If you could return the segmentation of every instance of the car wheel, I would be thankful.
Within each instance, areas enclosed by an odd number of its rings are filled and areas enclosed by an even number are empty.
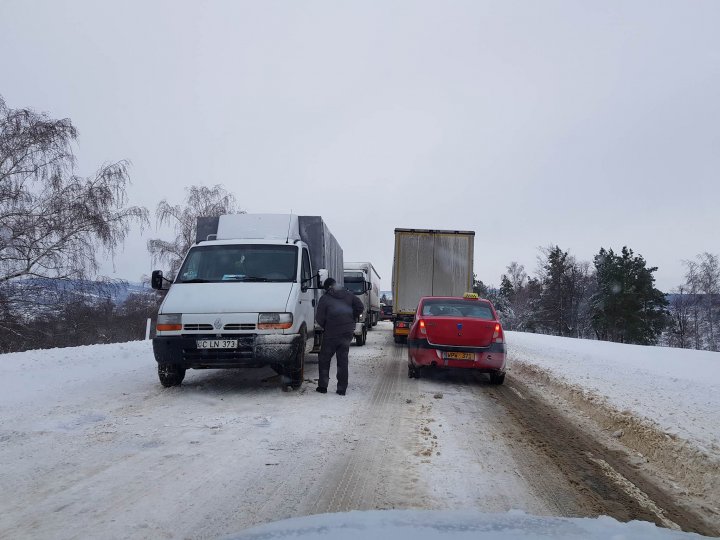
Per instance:
[[[158,374],[161,384],[165,387],[179,386],[184,379],[186,373],[186,369],[170,363],[160,363],[158,366]]]
[[[418,379],[420,378],[420,374],[419,370],[411,365],[408,365],[408,378],[413,378]]]
[[[404,342],[404,341],[403,337],[399,336],[395,336],[394,338],[394,342],[397,344],[403,344]]]
[[[491,373],[490,376],[490,383],[494,385],[502,385],[504,382],[505,378],[505,374],[504,372],[502,373]]]

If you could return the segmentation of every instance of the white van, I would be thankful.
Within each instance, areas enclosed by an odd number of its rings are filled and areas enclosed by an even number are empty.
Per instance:
[[[305,354],[319,343],[315,312],[322,282],[328,275],[343,283],[343,252],[321,217],[267,214],[238,214],[198,219],[197,242],[189,251],[159,310],[153,347],[160,381],[166,387],[180,385],[187,369],[258,367],[269,366],[282,375],[283,383],[297,389],[303,383]],[[159,270],[152,275],[152,287],[160,290],[167,281]]]

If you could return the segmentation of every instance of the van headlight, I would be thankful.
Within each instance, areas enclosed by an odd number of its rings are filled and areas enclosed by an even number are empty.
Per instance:
[[[156,331],[160,332],[167,331],[178,331],[182,330],[182,323],[181,325],[182,314],[158,314],[156,326]]]
[[[293,321],[293,317],[292,313],[260,313],[258,317],[258,329],[264,330],[271,329],[288,329],[292,327]]]

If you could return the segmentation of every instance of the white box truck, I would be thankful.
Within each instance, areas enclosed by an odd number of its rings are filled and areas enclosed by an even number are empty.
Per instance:
[[[355,335],[356,344],[360,346],[365,345],[367,332],[378,323],[380,316],[380,277],[370,262],[347,262],[344,266],[344,273],[345,287],[359,297],[363,303],[365,310],[356,326]]]
[[[392,284],[393,310],[393,333],[396,343],[404,342],[414,321],[414,317],[420,298],[427,296],[461,296],[466,292],[472,291],[474,247],[474,231],[463,231],[396,228]]]
[[[239,214],[198,219],[196,242],[188,252],[159,309],[153,346],[160,381],[165,387],[181,384],[187,369],[255,367],[269,366],[279,373],[285,385],[297,388],[303,383],[305,354],[318,345],[320,329],[316,327],[315,313],[322,282],[328,275],[343,283],[343,252],[321,217],[271,214]],[[167,281],[159,270],[152,274],[152,288],[162,289]]]

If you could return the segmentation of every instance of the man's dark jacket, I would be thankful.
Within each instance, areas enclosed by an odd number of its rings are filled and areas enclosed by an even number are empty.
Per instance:
[[[325,338],[331,338],[342,335],[353,334],[355,329],[355,325],[357,318],[364,312],[364,306],[361,300],[351,292],[345,289],[331,289],[324,294],[320,299],[318,303],[316,317],[317,322],[325,330]]]

